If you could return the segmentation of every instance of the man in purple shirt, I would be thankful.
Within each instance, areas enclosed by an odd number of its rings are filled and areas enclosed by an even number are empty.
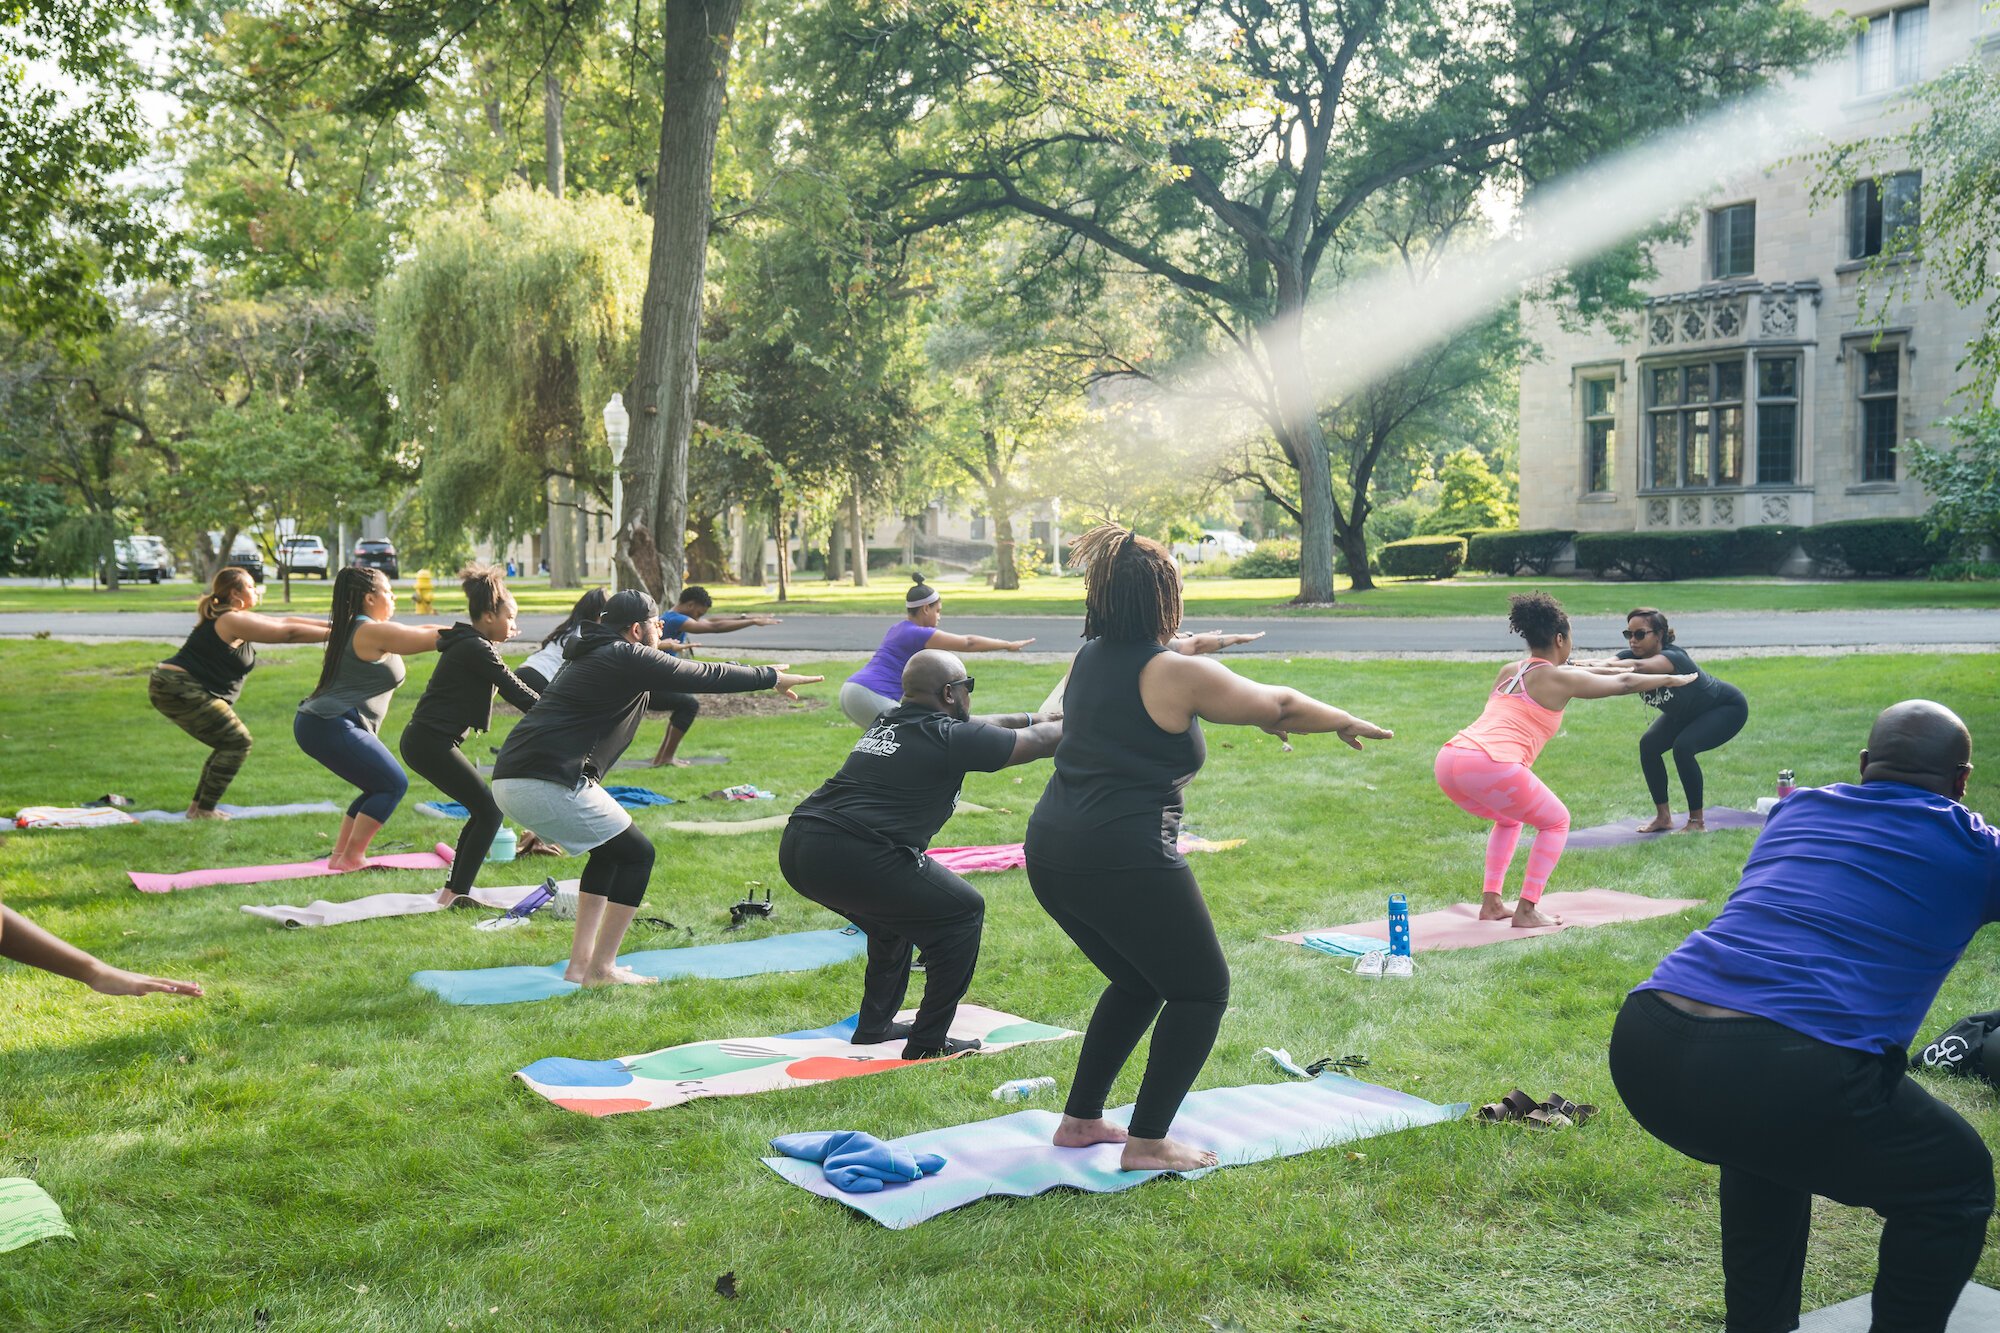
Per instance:
[[[1873,1299],[1875,1333],[1941,1333],[1979,1257],[1995,1198],[1992,1157],[1972,1126],[1908,1077],[1906,1050],[1950,970],[1980,926],[2000,919],[2000,834],[1961,803],[1972,767],[1970,731],[1948,708],[1921,700],[1898,703],[1878,715],[1860,759],[1860,783],[1798,791],[1775,809],[1748,860],[1738,888],[1712,923],[1689,937],[1627,998],[1614,1027],[1609,1064],[1620,1095],[1643,1128],[1676,1150],[1721,1168],[1720,1203],[1726,1318],[1728,1333],[1785,1333],[1798,1327],[1813,1195],[1876,1211],[1885,1218]]]

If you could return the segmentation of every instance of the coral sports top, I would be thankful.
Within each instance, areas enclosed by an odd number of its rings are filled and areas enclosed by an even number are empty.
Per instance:
[[[1555,735],[1563,721],[1561,709],[1551,710],[1537,703],[1525,690],[1525,677],[1530,670],[1553,664],[1544,659],[1530,658],[1520,663],[1514,674],[1496,685],[1477,720],[1447,741],[1448,746],[1479,750],[1497,762],[1531,766],[1549,739]]]

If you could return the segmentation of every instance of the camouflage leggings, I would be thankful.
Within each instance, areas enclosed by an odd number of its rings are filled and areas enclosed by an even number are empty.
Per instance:
[[[214,696],[187,672],[157,666],[149,677],[149,697],[153,707],[213,751],[203,766],[193,803],[202,810],[213,810],[242,766],[254,740],[229,703]]]

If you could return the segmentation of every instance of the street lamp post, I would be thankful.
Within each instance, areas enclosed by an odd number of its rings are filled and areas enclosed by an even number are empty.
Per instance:
[[[619,581],[618,544],[622,530],[622,463],[629,437],[630,415],[623,402],[621,393],[614,393],[604,409],[603,417],[607,441],[613,456],[614,468],[612,499],[614,527],[610,579],[611,590],[616,593]]]

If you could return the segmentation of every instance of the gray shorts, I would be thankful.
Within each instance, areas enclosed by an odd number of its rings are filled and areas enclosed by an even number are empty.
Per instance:
[[[575,788],[532,778],[499,779],[492,783],[493,799],[507,817],[574,855],[585,853],[619,835],[634,822],[630,814],[595,781],[587,781]]]
[[[842,684],[839,695],[839,704],[844,714],[856,725],[865,729],[872,726],[876,717],[882,713],[898,706],[898,701],[889,699],[866,687],[850,680]]]

